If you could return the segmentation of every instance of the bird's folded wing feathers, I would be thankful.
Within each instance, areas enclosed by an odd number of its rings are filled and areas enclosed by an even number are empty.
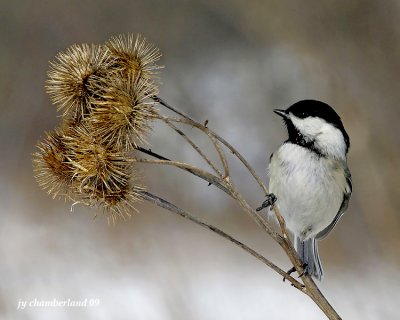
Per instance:
[[[343,195],[343,200],[340,207],[338,212],[334,219],[327,227],[317,234],[316,238],[319,240],[324,239],[330,232],[335,226],[346,210],[348,206],[349,200],[351,196],[352,190],[352,179],[351,174],[348,168],[346,166],[345,171],[347,185],[345,189],[345,191]]]

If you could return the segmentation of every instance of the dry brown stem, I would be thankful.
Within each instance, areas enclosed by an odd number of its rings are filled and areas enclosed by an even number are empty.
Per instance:
[[[197,224],[204,228],[208,229],[229,241],[230,241],[250,254],[278,273],[283,277],[289,281],[290,281],[292,285],[300,291],[304,291],[304,286],[298,281],[291,276],[273,263],[262,255],[258,253],[238,240],[234,238],[220,229],[212,225],[207,223],[192,215],[186,211],[167,201],[155,195],[144,191],[140,194],[142,198],[156,205],[176,214]]]
[[[165,123],[186,140],[192,147],[202,158],[215,172],[215,173],[221,177],[223,176],[221,172],[197,145],[181,130],[168,120],[167,119],[163,119]]]
[[[145,159],[135,158],[134,161],[136,162],[154,164],[161,164],[173,166],[192,172],[197,176],[202,176],[206,180],[213,184],[219,184],[223,185],[223,181],[218,177],[206,171],[191,165],[184,163],[176,161],[168,160],[159,160]]]
[[[269,223],[251,207],[243,197],[236,189],[229,176],[229,170],[226,158],[222,151],[217,149],[222,161],[226,175],[224,180],[216,180],[216,182],[224,186],[228,194],[235,199],[246,213],[268,234],[282,247],[288,257],[303,281],[304,287],[300,290],[311,298],[325,314],[328,318],[337,320],[341,318],[327,300],[316,285],[312,278],[304,272],[303,264],[291,242],[286,229],[284,220],[276,206],[273,209],[277,218],[282,234],[277,233]],[[195,127],[202,131],[213,140],[221,143],[236,157],[240,160],[257,182],[261,190],[265,195],[268,194],[268,190],[264,183],[244,157],[229,143],[205,125],[194,120],[183,112],[168,104],[157,96],[152,99],[183,118],[179,118],[158,116],[161,120],[166,121],[180,123]],[[203,172],[199,169],[186,164],[177,163],[177,167],[184,169],[189,169],[196,173],[196,175],[208,181],[211,177],[206,175],[203,177]],[[168,164],[175,165],[174,160]]]

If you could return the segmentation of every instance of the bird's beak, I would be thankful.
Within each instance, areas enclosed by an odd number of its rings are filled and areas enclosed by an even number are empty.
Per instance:
[[[274,109],[273,111],[280,116],[284,118],[287,118],[288,116],[287,112],[284,110],[278,109]]]

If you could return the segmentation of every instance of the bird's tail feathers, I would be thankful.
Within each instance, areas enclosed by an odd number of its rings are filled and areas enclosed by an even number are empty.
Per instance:
[[[315,238],[311,238],[304,241],[301,241],[299,237],[295,236],[295,248],[301,259],[303,263],[307,264],[306,271],[307,269],[308,274],[320,281],[323,279],[323,271],[321,263],[319,256],[317,243]]]

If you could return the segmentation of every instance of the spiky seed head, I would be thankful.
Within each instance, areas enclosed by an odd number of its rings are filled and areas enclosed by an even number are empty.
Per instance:
[[[137,212],[137,209],[133,205],[139,201],[142,200],[141,193],[145,189],[142,187],[137,185],[136,177],[131,175],[125,185],[121,185],[118,189],[113,190],[102,184],[98,184],[94,192],[85,195],[82,202],[88,205],[104,212],[108,215],[109,222],[115,223],[119,219],[125,220],[126,218],[131,216],[131,212],[133,211]]]
[[[79,195],[79,202],[91,206],[102,208],[105,212],[109,213],[112,220],[118,217],[130,216],[129,212],[133,207],[134,202],[140,198],[140,191],[144,189],[138,184],[133,168],[133,163],[129,159],[127,154],[114,146],[102,144],[92,132],[91,128],[86,125],[81,124],[71,128],[64,137],[66,148],[66,158],[72,170],[74,194]]]
[[[64,115],[64,125],[48,135],[43,142],[38,143],[38,150],[33,157],[35,175],[40,185],[55,197],[61,194],[73,201],[100,208],[109,213],[109,218],[113,221],[119,217],[129,216],[135,202],[140,199],[143,189],[137,181],[137,175],[127,154],[138,142],[142,143],[146,135],[151,129],[151,122],[157,114],[152,97],[158,93],[156,73],[160,67],[156,63],[161,55],[158,49],[148,44],[142,36],[120,35],[111,39],[104,46],[92,45],[74,45],[57,55],[55,61],[51,62],[46,88],[52,101]]]
[[[138,144],[144,142],[146,135],[151,131],[151,123],[158,111],[154,108],[154,101],[150,98],[157,94],[157,87],[149,80],[137,77],[125,77],[112,75],[112,79],[101,79],[101,81],[96,82],[96,86],[93,90],[95,98],[91,99],[91,104],[93,105],[91,117],[87,120],[90,122],[95,134],[101,139],[101,143],[107,145],[112,145],[125,150],[130,150]]]
[[[87,126],[82,124],[71,126],[72,122],[64,122],[62,126],[47,134],[45,140],[37,144],[38,151],[33,154],[33,161],[35,176],[40,186],[54,197],[61,196],[72,201],[101,209],[108,214],[108,219],[114,222],[118,218],[126,218],[134,208],[134,203],[141,199],[140,192],[145,189],[139,184],[137,176],[133,169],[133,163],[129,159],[126,154],[113,147],[101,145],[97,139],[93,137],[91,131]]]
[[[124,161],[126,157],[121,153],[98,143],[98,142],[86,125],[81,124],[77,126],[72,127],[69,131],[65,133],[64,140],[66,147],[66,156],[73,170],[73,178],[80,182],[82,191],[90,191],[97,181],[101,181],[108,185],[113,185],[117,187],[125,181],[128,175],[123,168],[129,165]]]
[[[132,34],[120,35],[112,38],[105,44],[110,51],[111,55],[115,60],[112,68],[117,71],[121,72],[126,75],[143,78],[149,80],[155,80],[155,75],[160,68],[162,68],[155,63],[160,59],[161,55],[159,49],[152,45],[147,43],[145,39],[141,35],[137,35],[135,39]]]
[[[113,63],[107,47],[99,45],[93,45],[83,44],[81,45],[73,45],[64,52],[58,53],[55,61],[50,63],[50,68],[46,88],[53,103],[57,105],[58,110],[62,112],[64,116],[70,116],[78,118],[85,118],[89,111],[89,98],[91,95],[89,85],[93,78],[102,77],[107,73]]]
[[[62,128],[57,128],[52,132],[46,134],[46,138],[42,141],[38,142],[37,147],[38,151],[33,154],[33,160],[34,174],[39,186],[48,192],[54,198],[58,196],[63,196],[70,199],[72,195],[72,187],[71,189],[73,175],[72,168],[66,157],[66,147],[63,141],[63,132]]]

